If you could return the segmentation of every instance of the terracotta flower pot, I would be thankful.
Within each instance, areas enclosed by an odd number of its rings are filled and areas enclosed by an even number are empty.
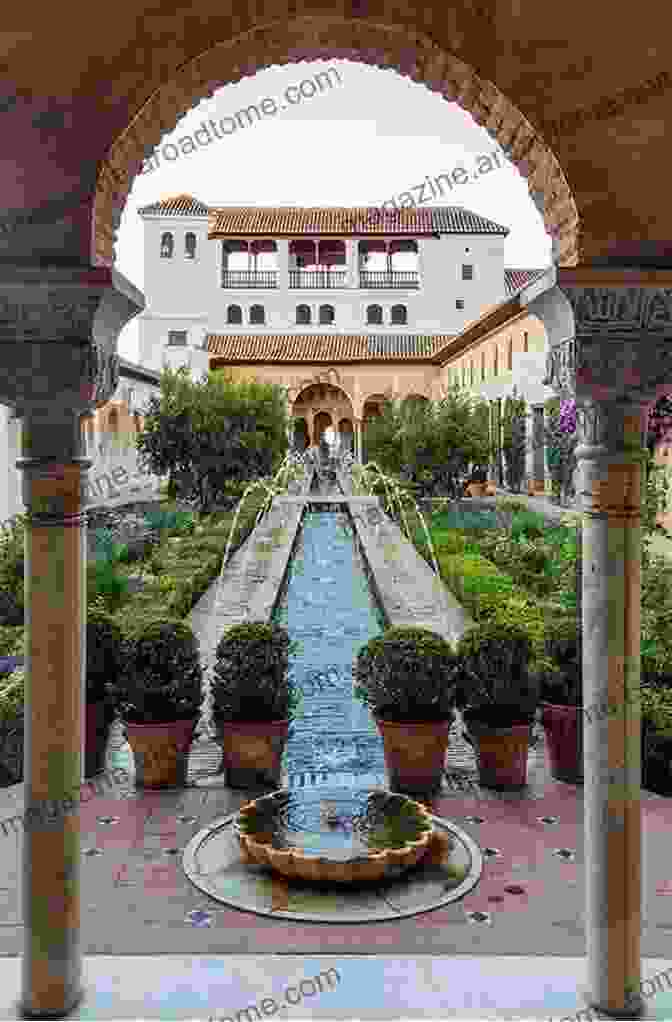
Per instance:
[[[425,722],[406,721],[398,722],[384,720],[374,715],[378,729],[383,739],[385,764],[389,775],[390,790],[405,793],[423,793],[437,790],[440,786],[444,771],[450,730],[454,717],[439,721]]]
[[[165,788],[184,787],[186,783],[188,757],[197,720],[192,719],[165,723],[138,724],[129,722],[125,724],[125,733],[134,755],[136,776],[136,786],[148,788]]]
[[[487,788],[498,789],[521,788],[527,784],[527,760],[532,727],[528,724],[517,724],[501,728],[483,724],[476,719],[468,719],[468,710],[465,714],[465,722],[468,728],[468,734],[477,757],[480,785]]]
[[[581,707],[555,704],[543,702],[542,707],[542,715],[541,720],[544,730],[551,773],[554,778],[568,783],[583,784],[583,728]]]
[[[286,719],[275,721],[230,722],[215,720],[218,733],[218,738],[223,750],[223,766],[226,772],[226,783],[230,788],[244,789],[268,786],[279,787],[281,782],[281,762],[288,735],[290,720]]]
[[[110,713],[106,703],[100,701],[96,702],[86,703],[85,726],[85,777],[89,778],[103,771],[110,723]]]

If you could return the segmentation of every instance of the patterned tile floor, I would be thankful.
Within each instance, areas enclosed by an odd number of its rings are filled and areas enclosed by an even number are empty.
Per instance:
[[[190,757],[189,786],[181,791],[135,792],[132,780],[82,804],[83,939],[85,954],[197,953],[538,954],[577,956],[584,954],[583,789],[550,779],[546,768],[543,742],[530,751],[527,788],[518,794],[468,787],[464,791],[446,781],[440,794],[428,803],[436,815],[454,820],[480,845],[485,859],[482,881],[462,900],[427,913],[387,923],[348,925],[311,923],[263,917],[222,906],[192,886],[181,869],[181,853],[194,834],[214,820],[232,813],[253,794],[228,789],[217,771],[219,755],[212,743],[196,743]],[[672,800],[643,792],[644,916],[642,952],[649,956],[669,954],[672,925]],[[19,887],[22,834],[10,832],[0,839],[4,884],[0,889],[0,956],[21,953],[23,929]],[[21,785],[0,791],[0,820],[23,810]],[[108,749],[108,768],[130,764],[129,751],[117,738]]]

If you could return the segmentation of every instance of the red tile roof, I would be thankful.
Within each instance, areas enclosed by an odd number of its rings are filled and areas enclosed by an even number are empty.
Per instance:
[[[229,335],[209,334],[206,339],[206,349],[212,357],[230,362],[300,362],[388,360],[393,361],[430,359],[439,347],[444,347],[452,339],[451,335],[439,335],[433,336],[412,334],[402,335],[365,334],[353,335],[327,334],[233,334]]]
[[[187,194],[180,195],[163,199],[138,209],[139,214],[174,216],[207,217],[211,211],[208,206],[192,196]]]
[[[525,269],[505,268],[505,283],[507,294],[509,297],[516,293],[532,281],[540,277],[547,272],[547,268],[541,269]]]
[[[405,234],[416,235],[471,234],[508,235],[508,229],[464,208],[451,206],[447,207],[403,208],[390,210],[374,207],[247,207],[212,208],[210,217],[208,237],[257,235],[275,237],[283,235],[320,235]]]

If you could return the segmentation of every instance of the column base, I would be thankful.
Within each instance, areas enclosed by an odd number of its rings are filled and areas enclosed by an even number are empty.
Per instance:
[[[83,986],[73,997],[68,1008],[58,1012],[40,1011],[34,1011],[28,1007],[23,1000],[16,1003],[17,1018],[22,1019],[67,1019],[80,1004],[84,1000],[85,990]]]
[[[646,1018],[646,1004],[644,998],[640,995],[634,995],[630,1008],[620,1011],[611,1011],[589,1001],[585,1012],[589,1010],[595,1014],[598,1019],[603,1019],[607,1020],[612,1019],[642,1019]]]

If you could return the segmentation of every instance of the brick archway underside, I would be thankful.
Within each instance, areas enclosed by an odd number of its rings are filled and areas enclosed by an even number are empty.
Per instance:
[[[387,69],[393,69],[458,104],[498,142],[528,182],[529,191],[553,240],[553,259],[562,266],[574,266],[579,260],[579,215],[570,187],[553,152],[525,117],[490,81],[480,78],[470,66],[437,45],[426,35],[401,26],[333,16],[308,16],[267,25],[212,47],[178,69],[173,77],[152,95],[121,135],[116,140],[99,172],[94,210],[93,257],[97,265],[113,266],[115,240],[125,202],[142,164],[167,131],[171,131],[182,116],[225,85],[253,75],[269,66],[321,59],[348,59]]]

